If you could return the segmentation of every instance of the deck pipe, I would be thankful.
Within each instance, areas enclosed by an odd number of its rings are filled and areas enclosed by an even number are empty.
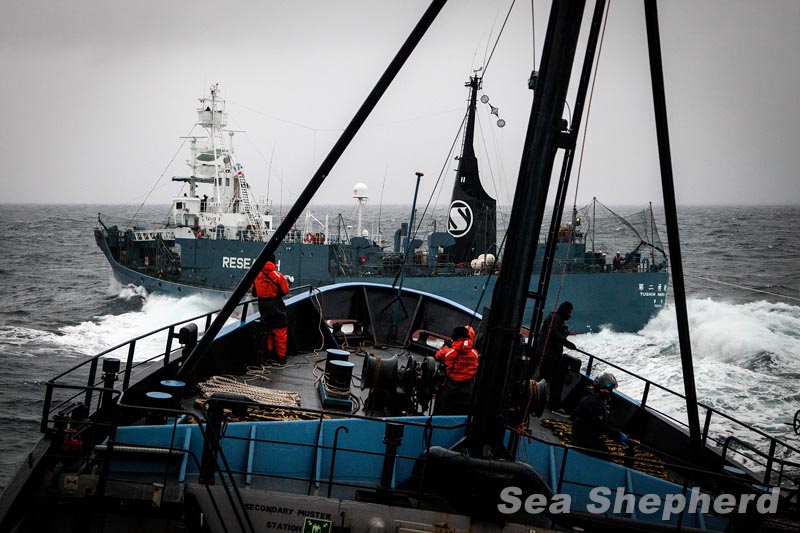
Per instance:
[[[398,447],[402,444],[404,432],[404,425],[392,422],[387,422],[385,428],[385,433],[383,441],[386,447],[385,450],[381,478],[381,487],[387,489],[391,489],[394,475]]]
[[[102,363],[102,370],[103,390],[101,394],[100,405],[101,410],[108,414],[110,411],[114,396],[114,384],[117,380],[121,363],[119,358],[105,357]]]
[[[222,430],[222,422],[224,411],[222,401],[209,401],[207,405],[207,421],[199,475],[199,482],[206,485],[213,485],[215,484],[218,459],[217,459],[221,446],[220,438]]]
[[[199,361],[207,351],[217,334],[245,295],[268,260],[272,256],[323,183],[338,160],[368,117],[447,1],[445,0],[433,0],[402,46],[342,134],[274,233],[272,237],[255,260],[217,316],[206,331],[198,344],[184,362],[178,373],[178,378],[185,381],[192,373]]]

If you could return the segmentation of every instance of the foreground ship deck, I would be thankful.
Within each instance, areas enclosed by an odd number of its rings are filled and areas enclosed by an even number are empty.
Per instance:
[[[456,451],[468,428],[466,416],[428,416],[433,403],[430,358],[451,325],[476,320],[466,309],[429,295],[413,292],[399,294],[382,286],[352,284],[296,297],[290,303],[290,323],[295,326],[293,354],[285,368],[261,364],[258,349],[259,320],[242,309],[237,319],[218,335],[209,358],[199,363],[192,381],[179,382],[173,378],[184,363],[183,348],[174,349],[174,339],[192,348],[195,323],[208,324],[211,316],[175,325],[112,350],[49,382],[42,428],[46,436],[4,495],[3,506],[16,494],[38,511],[17,506],[7,513],[3,527],[16,531],[94,530],[113,527],[121,531],[166,530],[303,530],[314,525],[361,531],[374,527],[384,530],[482,530],[527,531],[531,528],[594,527],[590,530],[664,530],[723,529],[731,516],[684,512],[667,517],[632,512],[610,512],[601,518],[591,512],[591,490],[599,486],[633,495],[637,503],[646,494],[679,494],[696,487],[764,495],[770,482],[786,485],[791,464],[775,455],[768,458],[768,476],[756,478],[725,447],[709,446],[701,469],[687,462],[685,431],[645,402],[614,395],[613,423],[639,440],[641,449],[658,453],[636,454],[620,450],[615,462],[587,455],[563,443],[570,421],[543,410],[523,435],[509,429],[508,439],[523,439],[517,461],[501,460],[503,474],[492,483],[472,477],[487,464]],[[552,500],[568,497],[570,512],[498,513],[500,490],[510,484]],[[569,404],[585,392],[589,374],[576,374],[565,400]],[[332,369],[324,379],[328,356],[349,374],[344,387],[331,387],[338,379]],[[733,517],[737,523],[758,524],[764,516],[754,513]],[[708,433],[708,443],[726,441]],[[156,354],[143,362],[142,350]],[[592,483],[586,484],[586,471],[592,471]],[[791,489],[780,497],[791,499]]]

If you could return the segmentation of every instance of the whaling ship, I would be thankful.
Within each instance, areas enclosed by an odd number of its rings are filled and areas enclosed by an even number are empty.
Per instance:
[[[550,386],[537,378],[536,327],[541,322],[552,259],[543,261],[537,291],[528,291],[538,249],[522,239],[540,230],[556,152],[565,151],[564,165],[569,165],[606,4],[596,2],[571,124],[561,122],[584,13],[582,0],[553,1],[509,230],[509,249],[498,276],[488,316],[482,317],[460,305],[430,294],[373,283],[336,283],[289,298],[290,365],[269,368],[260,364],[260,322],[251,302],[240,303],[261,268],[279,245],[444,5],[434,0],[342,135],[219,313],[162,328],[163,349],[142,355],[143,338],[114,347],[47,382],[41,426],[43,436],[0,499],[0,531],[211,531],[396,532],[576,530],[585,531],[767,531],[783,525],[796,531],[798,478],[791,455],[800,451],[696,401],[677,238],[669,240],[684,374],[688,425],[667,416],[647,393],[658,385],[647,380],[640,399],[613,393],[610,422],[650,454],[593,455],[568,443],[569,422],[556,422],[544,406]],[[431,416],[441,376],[432,355],[456,325],[474,324],[481,355],[473,408],[464,416]],[[645,1],[659,141],[667,149],[656,3]],[[570,407],[585,393],[597,365],[615,366],[590,355],[582,373],[572,373],[563,400]],[[675,237],[677,222],[669,164],[662,159],[667,230]],[[553,220],[558,220],[570,172],[561,172]],[[537,301],[530,329],[522,328],[526,299]],[[741,437],[742,430],[770,440],[767,451]],[[556,248],[557,232],[546,241],[546,254]],[[237,320],[227,322],[238,307]]]
[[[150,291],[184,295],[200,292],[230,294],[276,229],[268,208],[256,203],[242,167],[232,148],[233,131],[226,138],[227,110],[217,85],[197,106],[198,125],[206,131],[205,140],[190,137],[189,176],[172,178],[188,184],[188,193],[174,197],[167,222],[158,227],[107,228],[100,219],[94,236],[120,283],[139,285]],[[470,90],[460,157],[445,231],[434,231],[421,238],[406,222],[394,232],[392,245],[382,246],[382,239],[356,224],[356,234],[308,222],[301,228],[294,226],[275,251],[281,271],[293,277],[295,287],[318,287],[333,283],[360,280],[432,292],[478,311],[490,301],[502,260],[497,234],[497,202],[482,187],[473,142],[478,97],[482,79],[474,75],[467,84]],[[639,331],[664,304],[668,286],[667,261],[651,208],[643,210],[636,221],[630,222],[594,201],[591,205],[568,214],[558,228],[558,242],[554,251],[557,272],[564,272],[559,296],[576,304],[571,326],[578,332],[595,331],[606,325],[618,331]],[[365,184],[356,184],[353,196],[359,200],[359,219],[367,193]],[[612,262],[613,250],[625,249],[617,266]],[[531,276],[531,290],[538,286],[538,275]],[[544,244],[540,244],[539,258],[544,257]]]

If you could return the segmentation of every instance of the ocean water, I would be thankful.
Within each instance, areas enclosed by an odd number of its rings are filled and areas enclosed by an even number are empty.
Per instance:
[[[39,437],[38,427],[46,381],[92,354],[163,325],[219,308],[223,301],[208,298],[149,295],[134,287],[120,287],[94,241],[93,232],[99,211],[106,223],[126,225],[138,210],[133,206],[61,205],[0,205],[0,222],[3,259],[0,268],[0,438],[0,490],[4,488]],[[800,405],[800,250],[791,223],[800,216],[800,207],[679,207],[681,241],[698,399],[800,449],[800,440],[790,424]],[[602,332],[575,337],[577,346],[676,391],[683,392],[674,305],[669,304],[638,333]],[[679,420],[685,420],[685,407],[681,399],[651,390],[648,402]],[[615,370],[623,393],[637,399],[645,386],[634,377]],[[393,229],[408,218],[407,207],[384,208],[381,217]],[[714,416],[710,427],[718,433],[745,436],[748,432]],[[137,222],[162,220],[168,207],[150,207],[137,215]],[[316,209],[315,215],[327,211],[353,221],[352,206]]]

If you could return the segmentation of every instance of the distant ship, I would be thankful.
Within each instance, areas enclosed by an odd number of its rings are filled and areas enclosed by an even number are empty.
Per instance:
[[[218,85],[213,85],[208,96],[199,99],[197,124],[207,132],[203,137],[190,137],[189,177],[173,177],[173,181],[189,183],[189,192],[174,198],[167,222],[159,227],[108,228],[99,217],[95,237],[120,283],[139,285],[152,292],[186,295],[201,292],[229,295],[274,232],[273,217],[267,208],[256,203],[241,164],[237,161],[232,146],[233,132],[226,132],[227,112]],[[275,254],[281,271],[294,278],[293,287],[317,287],[350,280],[395,285],[435,293],[479,312],[490,302],[503,254],[498,254],[496,201],[482,187],[473,143],[478,95],[482,78],[473,75],[466,85],[470,90],[465,120],[464,137],[448,214],[447,231],[434,231],[418,239],[406,222],[395,231],[392,245],[384,246],[361,229],[360,216],[368,194],[366,185],[357,183],[352,194],[359,202],[359,221],[355,236],[330,231],[322,224],[292,230]],[[639,331],[664,304],[668,285],[667,259],[657,234],[651,208],[644,209],[638,222],[626,221],[595,201],[587,207],[570,213],[559,227],[553,271],[563,281],[548,292],[548,306],[556,298],[571,301],[576,308],[569,327],[575,332],[590,332],[608,326],[617,331]],[[602,251],[615,244],[614,250],[624,250],[617,265]],[[540,242],[536,257],[544,257],[544,245]],[[532,292],[538,283],[538,274],[531,279]]]

